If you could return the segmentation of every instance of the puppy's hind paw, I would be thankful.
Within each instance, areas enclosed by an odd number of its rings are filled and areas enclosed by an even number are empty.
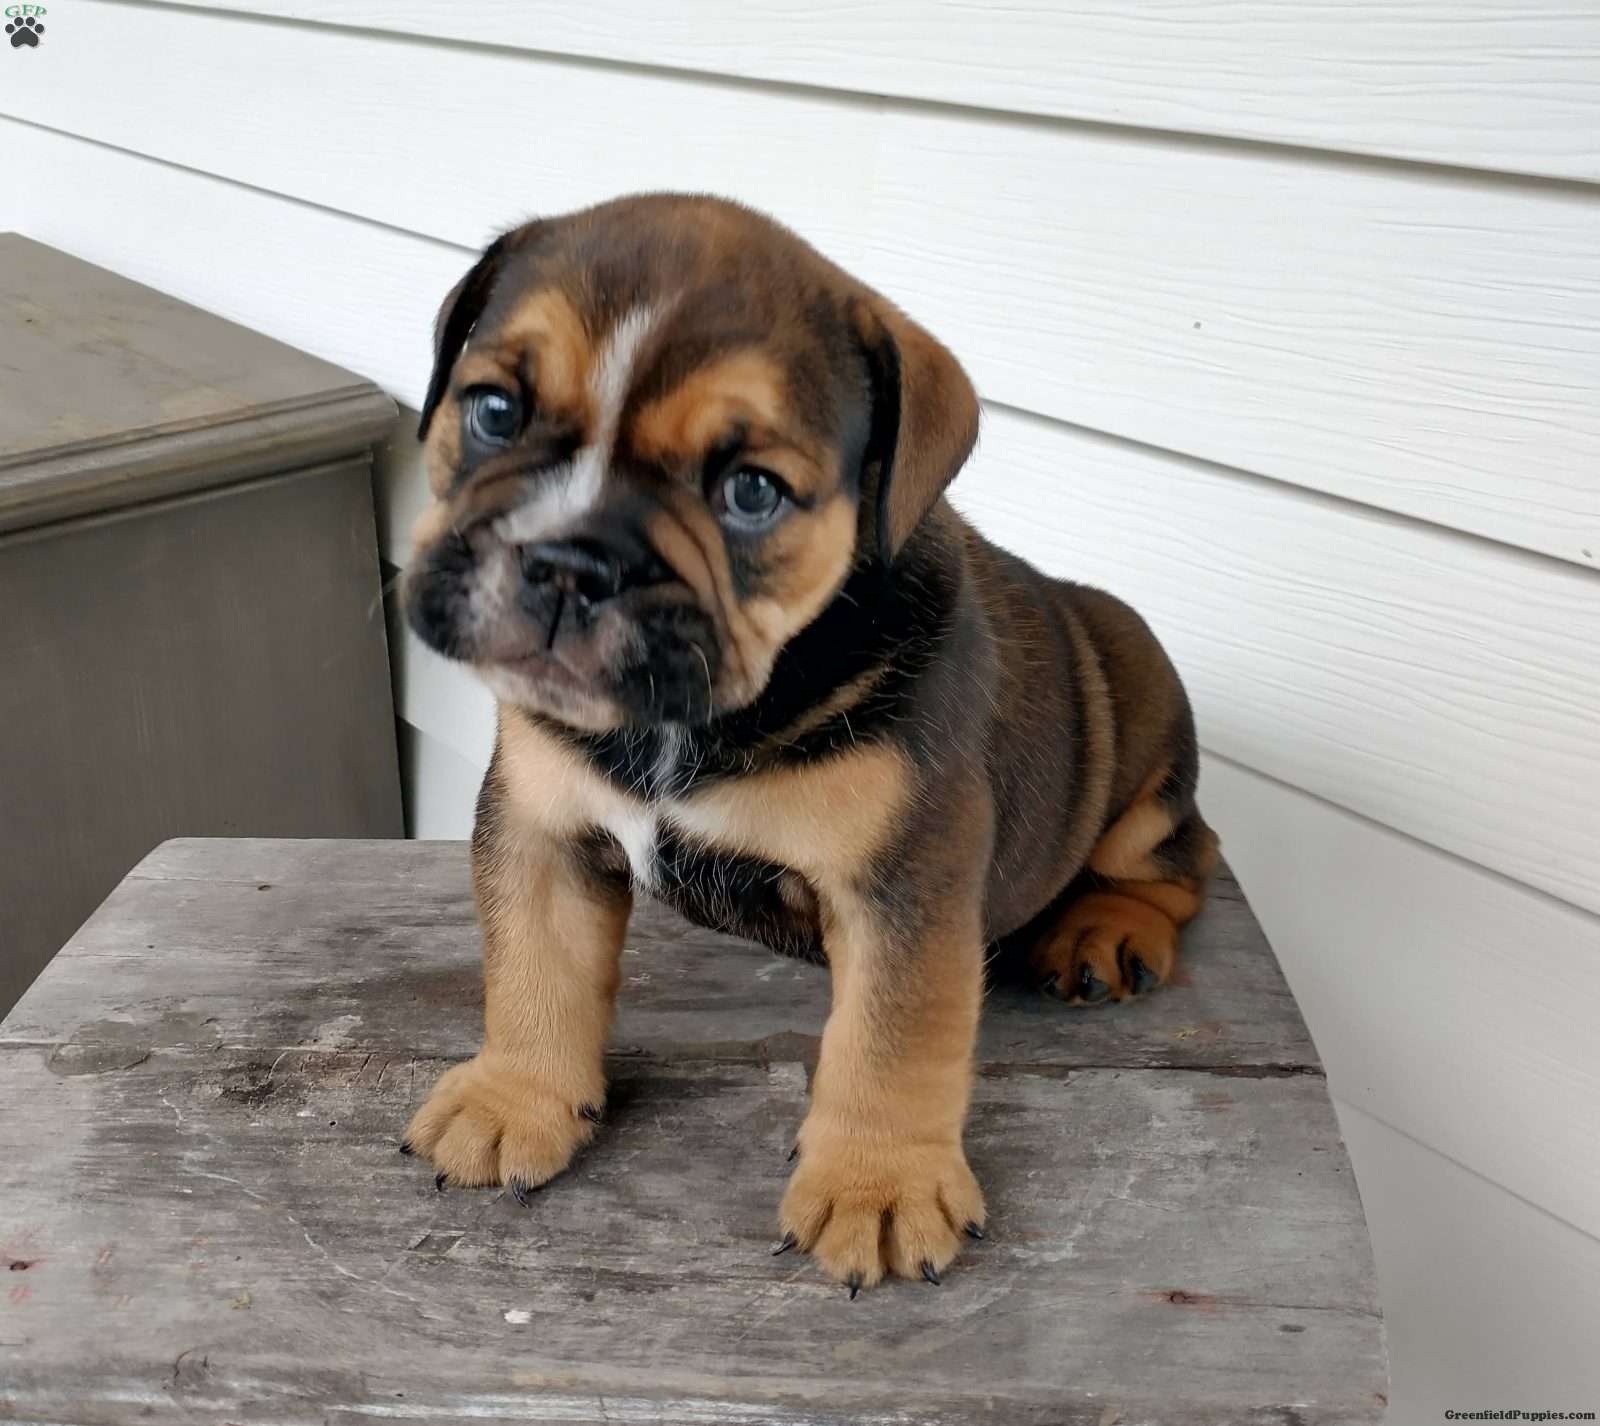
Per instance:
[[[1073,1006],[1087,1006],[1136,997],[1167,983],[1176,965],[1179,935],[1177,926],[1166,914],[1142,900],[1114,892],[1087,893],[1067,907],[1060,921],[1041,939],[1032,952],[1032,966],[1041,989]]]

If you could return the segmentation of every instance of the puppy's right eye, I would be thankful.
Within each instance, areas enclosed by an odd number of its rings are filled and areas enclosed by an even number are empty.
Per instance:
[[[466,419],[469,433],[484,446],[501,447],[510,445],[521,432],[524,421],[522,403],[518,397],[494,387],[475,387],[466,394]]]

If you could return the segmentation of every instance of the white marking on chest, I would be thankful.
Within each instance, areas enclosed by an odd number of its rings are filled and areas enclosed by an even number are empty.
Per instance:
[[[495,530],[507,543],[522,544],[556,537],[589,513],[598,502],[614,449],[621,413],[631,386],[639,350],[661,317],[660,307],[646,306],[633,309],[618,321],[590,367],[587,383],[595,420],[589,441],[564,466],[546,473],[539,494],[498,520]]]
[[[659,805],[647,805],[635,811],[617,811],[605,820],[605,827],[617,840],[627,855],[634,881],[642,890],[657,890],[656,846],[659,830],[660,814]]]
[[[676,724],[665,724],[660,732],[660,745],[652,771],[653,786],[659,789],[668,788],[677,772],[687,744],[687,732],[683,726]]]
[[[643,889],[660,890],[657,848],[663,820],[668,820],[681,805],[671,798],[657,797],[643,803],[614,808],[605,820],[606,829],[615,836],[627,855],[635,882]],[[657,789],[669,786],[680,765],[687,743],[687,731],[679,725],[669,724],[661,730],[659,747],[649,775],[649,786]]]

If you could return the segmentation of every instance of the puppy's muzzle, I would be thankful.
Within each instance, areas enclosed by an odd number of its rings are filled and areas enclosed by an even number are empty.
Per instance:
[[[586,537],[524,545],[519,550],[520,567],[525,584],[536,594],[554,592],[574,598],[590,606],[599,606],[629,590],[663,583],[672,577],[670,569],[639,540]]]

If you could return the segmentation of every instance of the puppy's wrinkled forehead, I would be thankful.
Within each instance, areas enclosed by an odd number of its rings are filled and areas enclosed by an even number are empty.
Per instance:
[[[669,470],[697,468],[722,444],[736,440],[745,452],[756,452],[803,497],[836,478],[851,416],[861,409],[859,376],[848,350],[847,280],[808,247],[768,219],[735,207],[663,198],[639,199],[519,230],[496,258],[491,285],[450,375],[448,395],[458,399],[479,385],[520,391],[550,442],[585,466],[579,483],[597,481],[610,465],[634,463]],[[459,475],[461,451],[447,440],[437,450],[440,478]]]

